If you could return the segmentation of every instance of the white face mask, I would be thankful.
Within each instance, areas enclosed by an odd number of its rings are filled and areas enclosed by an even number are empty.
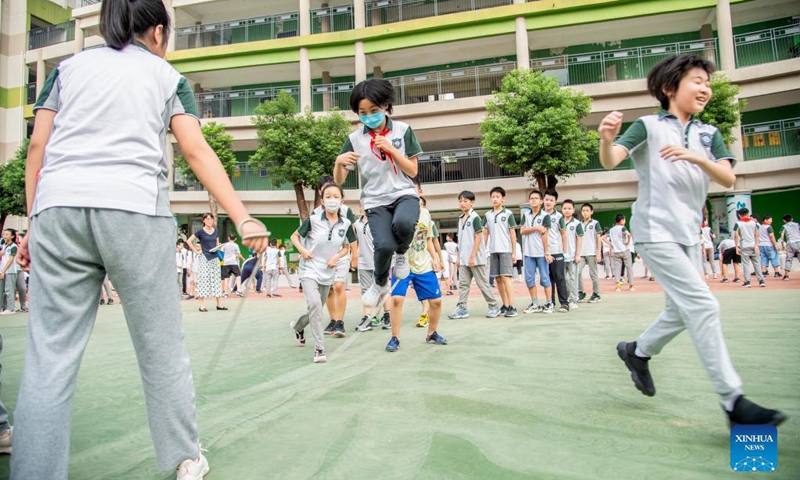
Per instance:
[[[341,205],[341,200],[335,199],[325,199],[324,201],[324,205],[326,210],[331,213],[337,212],[340,209]]]

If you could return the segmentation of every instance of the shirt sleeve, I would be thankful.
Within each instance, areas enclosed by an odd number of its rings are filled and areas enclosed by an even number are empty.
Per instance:
[[[352,208],[348,208],[346,217],[351,223],[351,225],[354,225],[356,221],[356,219]]]
[[[582,236],[584,235],[584,230],[582,224],[579,222],[578,222],[576,230],[577,235]]]
[[[647,131],[643,120],[641,118],[636,120],[633,124],[631,124],[621,137],[616,140],[614,144],[622,146],[627,151],[629,155],[647,140]]]
[[[34,113],[38,109],[42,108],[58,112],[60,105],[60,91],[59,68],[56,68],[47,78],[33,108]]]
[[[432,222],[432,235],[435,237],[439,237],[439,233],[438,228],[435,222]]]
[[[189,115],[199,120],[198,112],[194,95],[188,82],[184,76],[179,80],[175,94],[172,99],[170,117],[177,115]]]
[[[735,231],[739,229],[739,223],[737,223],[739,222],[735,223],[733,230]]]
[[[416,156],[423,152],[421,145],[418,140],[410,126],[408,126],[404,136],[405,154],[407,158],[411,158]]]
[[[730,161],[732,168],[736,163],[736,157],[727,149],[722,135],[719,130],[715,130],[712,139],[712,143],[710,148],[713,159],[716,162],[723,159],[727,159]]]
[[[356,241],[357,239],[354,228],[353,229],[351,224],[351,227],[347,229],[346,237],[348,243],[352,243]]]
[[[770,226],[768,226],[767,229],[767,234],[772,234],[774,233],[774,229]]]
[[[552,223],[549,215],[545,215],[543,219],[542,226],[546,228],[550,228]]]
[[[621,232],[623,233],[627,233],[628,231],[626,227],[622,227]]]
[[[513,213],[514,212],[510,212],[508,219],[508,222],[509,228],[513,228],[517,227],[518,223],[517,225],[516,219]]]
[[[201,239],[201,235],[202,229],[195,232],[194,235],[196,238]]]
[[[355,150],[354,149],[349,136],[348,136],[345,141],[340,151],[339,155],[349,152],[353,152]]]
[[[476,233],[481,232],[481,231],[483,227],[482,222],[480,217],[476,216],[473,222],[473,226],[475,234]]]
[[[311,229],[311,223],[310,218],[306,218],[300,226],[297,231],[301,237],[305,238],[307,236]]]
[[[598,220],[597,222],[595,219],[595,227],[596,233],[601,235],[602,236],[603,229],[601,225]]]

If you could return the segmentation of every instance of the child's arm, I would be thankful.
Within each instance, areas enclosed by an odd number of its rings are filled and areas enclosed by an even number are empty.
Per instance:
[[[427,251],[432,259],[432,263],[433,271],[437,272],[441,270],[441,263],[436,251],[432,237],[429,235],[426,242]]]
[[[579,235],[578,233],[576,240],[576,244],[575,259],[576,263],[580,263],[581,259],[582,259],[581,255],[582,245],[583,234],[579,224],[578,231]]]
[[[469,259],[469,267],[475,267],[476,256],[480,246],[480,242],[482,241],[482,230],[475,231],[475,239],[474,243]]]
[[[615,138],[619,133],[622,125],[623,115],[621,112],[615,111],[607,115],[601,122],[598,128],[598,132],[600,136],[599,158],[602,166],[607,169],[610,170],[619,165],[629,154],[628,150],[621,146],[614,144]]]
[[[509,228],[510,235],[510,239],[512,254],[511,261],[512,259],[512,264],[516,263],[517,256],[518,252],[516,250],[517,237],[515,227]]]
[[[567,234],[566,229],[562,228],[561,230],[562,244],[562,250],[563,252],[567,252],[568,247]]]
[[[667,145],[661,149],[660,153],[663,159],[674,162],[679,160],[683,160],[696,165],[700,167],[711,180],[726,188],[730,188],[734,185],[736,177],[732,170],[732,166],[729,159],[721,159],[716,162],[706,157],[700,155],[684,147],[675,145]]]
[[[303,259],[309,260],[314,258],[313,253],[304,247],[302,243],[301,236],[301,229],[304,229],[305,222],[299,229],[294,232],[290,238],[291,242],[298,251]],[[266,256],[265,256],[264,262],[266,266]],[[308,220],[305,221],[308,222]]]
[[[734,239],[735,243],[736,251],[737,254],[741,255],[741,252],[739,244],[740,239],[740,235],[738,229],[738,225],[735,225],[734,230]]]
[[[487,226],[484,226],[482,231],[483,233],[484,244],[488,246],[488,244],[490,232]]]
[[[774,230],[769,233],[769,237],[770,239],[772,244],[776,250],[776,251],[779,250],[778,244],[774,234]]]

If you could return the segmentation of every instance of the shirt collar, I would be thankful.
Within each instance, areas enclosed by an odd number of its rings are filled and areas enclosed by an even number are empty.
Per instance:
[[[326,213],[326,209],[322,206],[320,213],[320,220],[323,221],[327,221]],[[342,220],[341,219],[340,210],[337,210],[337,216],[338,218],[337,223]]]
[[[385,119],[386,117],[386,124],[385,128],[391,130],[392,130],[392,121],[390,116],[386,114]],[[365,125],[363,130],[363,134],[369,134],[372,130],[368,127]]]
[[[465,216],[469,217],[473,213],[474,209],[470,209],[470,211],[466,213],[462,213],[459,218],[464,218]]]
[[[658,115],[659,119],[670,118],[677,120],[678,120],[677,117],[668,111],[663,109],[661,109],[658,113]],[[690,118],[690,122],[694,122],[699,121],[699,118],[697,114],[692,114]]]
[[[138,40],[136,40],[132,43],[135,45],[141,48],[150,53],[152,53],[152,51],[142,42]]]

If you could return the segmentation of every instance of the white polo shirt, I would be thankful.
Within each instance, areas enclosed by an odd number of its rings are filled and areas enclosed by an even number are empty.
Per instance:
[[[489,231],[488,248],[489,253],[512,253],[510,229],[517,226],[516,220],[512,212],[508,209],[504,207],[500,211],[491,210],[485,214],[485,226]]]
[[[630,251],[630,247],[629,243],[625,243],[627,230],[626,227],[620,224],[616,224],[610,229],[608,234],[612,247],[612,253],[619,253],[626,252]]]
[[[522,244],[524,256],[528,257],[537,258],[544,257],[544,247],[542,235],[538,232],[534,232],[529,234],[523,235]],[[542,226],[549,229],[550,225],[550,218],[541,207],[537,214],[533,214],[531,209],[522,209],[521,226],[528,228]]]
[[[547,236],[549,249],[548,254],[551,255],[565,254],[562,235],[562,231],[565,227],[563,215],[555,209],[552,213],[544,213],[549,216],[550,222]]]
[[[46,81],[33,110],[46,109],[56,111],[53,128],[46,148],[33,208],[33,215],[52,207],[73,207],[114,209],[154,216],[172,216],[168,193],[168,177],[171,166],[167,159],[166,135],[172,115],[187,114],[197,118],[194,96],[187,81],[165,60],[151,53],[141,44],[131,44],[118,51],[108,47],[86,50],[61,62]]]
[[[357,241],[350,220],[339,215],[336,223],[331,225],[324,211],[319,213],[315,211],[301,225],[297,230],[303,240],[304,247],[313,253],[314,259],[306,260],[301,257],[299,269],[299,278],[306,278],[314,280],[321,285],[330,285],[334,284],[335,269],[329,269],[327,265],[331,258],[339,252],[343,245]]]
[[[467,214],[462,214],[459,218],[458,248],[460,253],[461,266],[469,266],[470,258],[475,242],[475,234],[481,232],[483,227],[480,216],[474,210],[470,210]],[[487,257],[486,253],[485,242],[481,241],[477,250],[474,265],[485,265]]]
[[[355,233],[358,241],[358,251],[359,255],[358,262],[358,270],[374,270],[374,246],[372,233],[366,216],[358,219],[354,224]]]
[[[598,235],[602,236],[602,228],[600,224],[597,220],[592,219],[590,221],[582,223],[584,234],[583,242],[582,243],[581,256],[594,256],[598,253],[597,250]]]
[[[567,233],[567,252],[565,252],[565,261],[574,261],[576,257],[577,243],[577,237],[584,237],[584,232],[582,223],[573,217],[570,221],[565,223],[565,229]]]
[[[785,242],[790,244],[800,242],[800,225],[795,222],[788,222],[783,225],[781,229],[781,235],[785,235]]]

